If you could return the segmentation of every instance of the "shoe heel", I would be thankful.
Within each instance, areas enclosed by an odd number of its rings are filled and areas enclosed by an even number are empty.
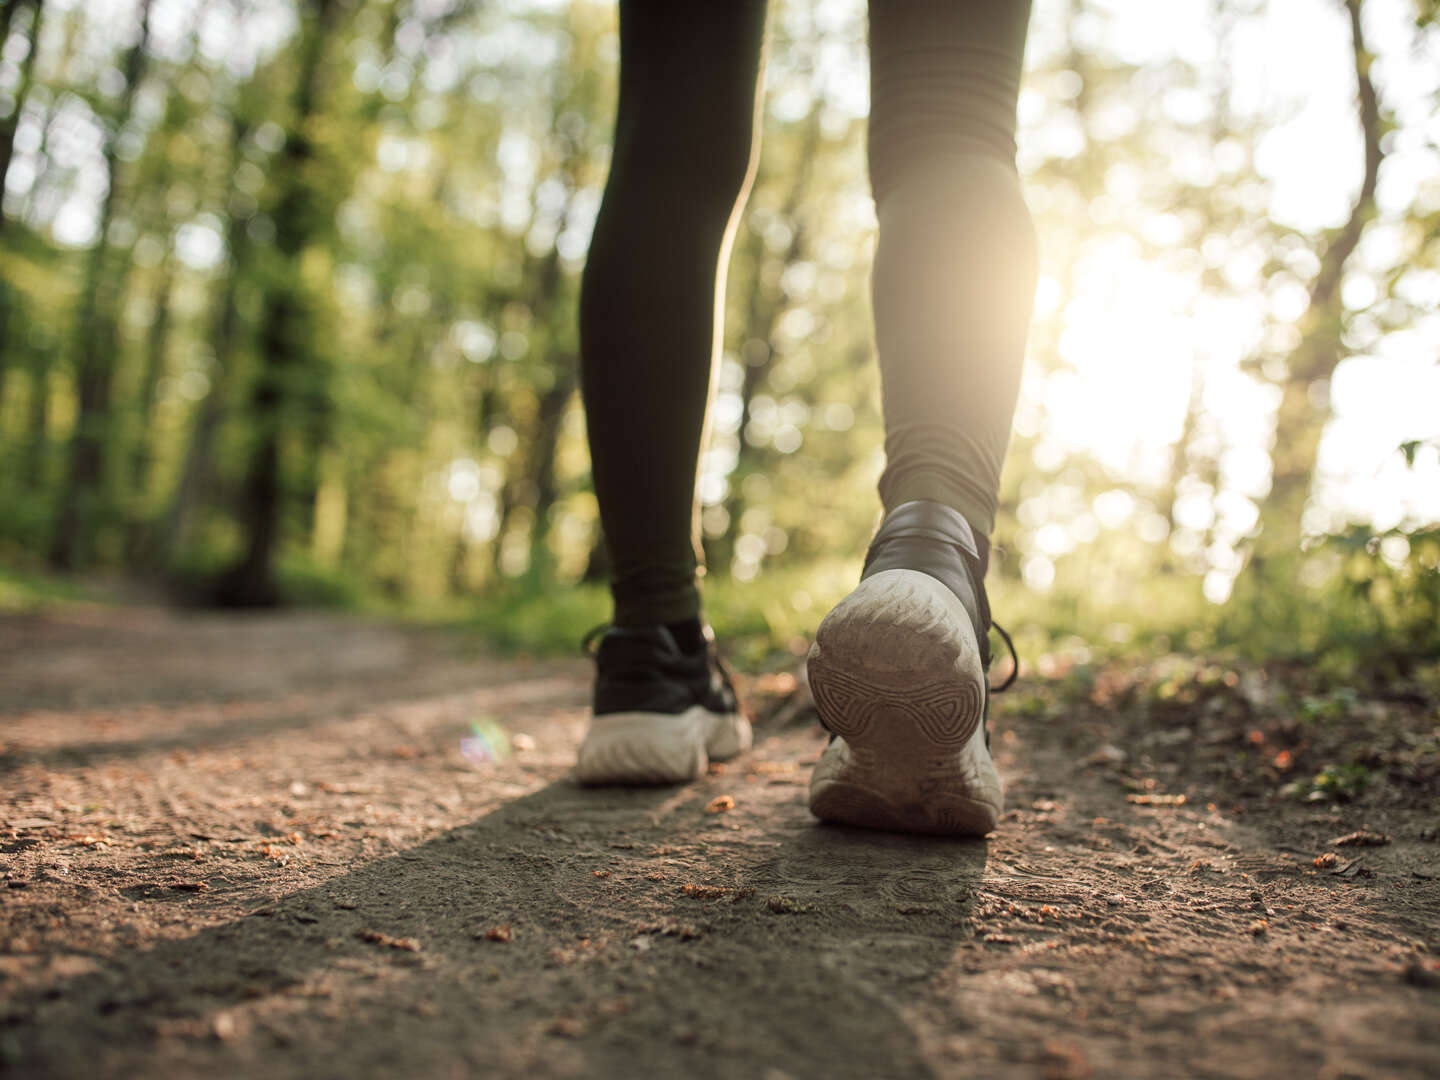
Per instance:
[[[822,721],[837,737],[825,751],[812,776],[810,808],[821,820],[900,831],[952,835],[983,835],[995,826],[1002,803],[1001,782],[983,740],[976,737],[984,715],[985,679],[970,618],[953,594],[934,578],[912,571],[894,569],[869,577],[829,614],[818,629],[807,667],[812,693]]]
[[[946,588],[927,575],[896,569],[867,579],[821,621],[807,666],[813,696],[826,727],[858,748],[876,737],[905,739],[897,726],[913,728],[913,739],[936,752],[956,751],[968,744],[983,716],[985,694],[978,647],[967,615]],[[884,733],[875,730],[884,718]]]

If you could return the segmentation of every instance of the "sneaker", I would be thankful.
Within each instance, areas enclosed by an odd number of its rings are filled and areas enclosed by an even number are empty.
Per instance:
[[[670,630],[663,625],[610,628],[605,631],[594,654],[597,667],[592,721],[579,752],[575,778],[582,784],[666,784],[688,782],[705,774],[710,760],[729,760],[750,747],[752,739],[751,724],[741,712],[732,684],[718,657],[708,627],[705,646],[692,654],[683,652]]]
[[[990,612],[982,581],[988,559],[962,514],[938,502],[911,501],[891,510],[870,545],[859,586],[823,619],[809,654],[808,676],[819,716],[833,737],[814,770],[810,790],[810,811],[824,821],[907,832],[980,836],[994,829],[1004,804],[1001,782],[988,748],[987,717]]]

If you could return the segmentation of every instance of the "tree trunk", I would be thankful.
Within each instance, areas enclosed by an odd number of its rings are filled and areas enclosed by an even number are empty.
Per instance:
[[[39,144],[35,153],[36,171],[20,213],[14,216],[19,220],[25,220],[33,208],[38,195],[44,191],[46,180],[51,170],[52,159],[50,138],[54,131],[55,122],[69,101],[68,95],[51,93],[45,107],[44,114],[39,126],[40,132]],[[54,69],[61,72],[69,70],[77,49],[77,40],[80,36],[78,20],[63,17],[59,20],[66,33],[60,55],[54,63]]]
[[[552,384],[540,394],[534,424],[525,443],[527,450],[516,467],[519,475],[507,478],[500,494],[500,517],[492,556],[496,570],[500,571],[503,542],[516,505],[528,500],[533,511],[529,541],[529,573],[543,576],[548,570],[549,513],[556,501],[555,458],[565,409],[575,391],[578,379],[578,357],[568,354],[553,353]],[[558,249],[553,247],[539,260],[531,309],[534,319],[544,325],[553,325],[564,282]],[[573,145],[559,168],[568,195],[556,235],[564,231],[575,205],[577,150]]]
[[[317,110],[326,35],[337,6],[336,0],[314,0],[303,39],[291,129],[273,169],[280,191],[274,212],[276,268],[262,304],[259,343],[262,367],[250,396],[249,417],[255,440],[237,514],[246,538],[243,556],[220,580],[216,600],[228,606],[273,606],[282,599],[274,571],[280,536],[282,501],[282,437],[288,424],[305,421],[295,414],[315,388],[301,385],[311,366],[310,313],[304,299],[298,263],[314,232],[320,196],[309,173],[316,151],[309,132]]]
[[[0,196],[3,196],[9,168],[13,158],[14,142],[20,118],[32,84],[41,15],[41,0],[6,0],[0,11],[0,46],[8,40],[13,18],[21,8],[30,7],[32,12],[27,32],[28,50],[22,64],[19,83],[10,115],[0,121]],[[0,198],[0,233],[4,230],[6,223],[2,198]]]
[[[287,283],[273,287],[264,304],[259,345],[263,366],[253,389],[248,414],[256,439],[241,492],[237,516],[246,534],[246,547],[242,559],[223,576],[216,597],[225,606],[254,607],[275,606],[281,599],[274,571],[278,544],[281,506],[281,433],[289,410],[283,408],[293,395],[294,373],[301,363],[299,334],[303,331],[306,312],[289,286],[297,286],[292,272]]]
[[[171,306],[174,278],[174,260],[167,257],[156,291],[155,308],[147,339],[145,365],[136,402],[137,429],[130,459],[129,480],[131,492],[142,501],[148,488],[147,483],[154,454],[150,428],[158,385],[165,370],[171,320]]]
[[[3,205],[3,195],[13,154],[16,131],[32,81],[40,15],[38,0],[5,0],[0,9],[0,47],[8,41],[14,17],[23,7],[31,7],[32,13],[26,33],[28,49],[22,64],[19,82],[10,114],[0,120],[0,235],[6,223]],[[12,328],[12,317],[17,301],[7,282],[0,278],[0,415],[3,415],[3,407],[13,351],[10,346],[10,332]]]
[[[0,424],[3,424],[5,397],[11,358],[14,353],[10,346],[11,312],[14,305],[13,295],[6,281],[0,276]],[[3,448],[6,437],[5,429],[0,425],[0,448]]]
[[[1257,570],[1267,559],[1297,551],[1301,537],[1301,519],[1312,486],[1319,444],[1331,412],[1327,382],[1345,354],[1341,340],[1343,316],[1340,287],[1346,264],[1375,212],[1374,194],[1382,157],[1380,105],[1369,72],[1372,59],[1365,46],[1361,23],[1362,0],[1346,0],[1351,30],[1359,116],[1362,126],[1365,163],[1362,185],[1345,224],[1331,234],[1320,256],[1320,269],[1310,288],[1309,306],[1300,326],[1301,340],[1290,358],[1276,419],[1271,489],[1260,505],[1261,532],[1251,566]]]
[[[555,468],[558,443],[565,415],[576,388],[578,376],[578,359],[572,355],[555,358],[555,382],[540,398],[531,450],[528,486],[533,497],[534,517],[531,530],[530,557],[530,572],[543,575],[547,573],[551,563],[548,546],[551,512],[559,496]]]
[[[54,342],[48,337],[30,351],[28,376],[29,388],[25,429],[18,454],[21,489],[33,492],[48,491],[49,448],[50,375],[58,350]]]
[[[1178,526],[1175,516],[1178,488],[1190,472],[1192,463],[1190,451],[1204,413],[1204,393],[1206,382],[1204,365],[1207,357],[1198,356],[1194,359],[1191,376],[1191,383],[1182,430],[1174,445],[1168,478],[1164,488],[1163,505],[1158,508],[1161,514],[1169,523],[1172,530]]]
[[[118,197],[118,137],[129,116],[139,82],[144,73],[150,26],[151,0],[141,0],[139,39],[124,61],[124,86],[117,111],[106,135],[103,150],[107,183],[98,221],[98,235],[88,257],[82,282],[76,332],[78,413],[70,446],[67,473],[51,544],[50,561],[56,568],[68,570],[84,567],[93,559],[95,533],[104,510],[106,458],[110,446],[111,398],[117,335],[116,309],[126,267],[113,270],[108,266],[108,233]]]
[[[238,293],[241,276],[247,261],[247,219],[231,214],[227,224],[226,237],[228,268],[219,296],[212,335],[214,366],[208,392],[196,411],[181,472],[154,546],[146,558],[154,567],[171,568],[186,542],[199,496],[210,475],[214,441],[223,414],[239,323]],[[240,159],[241,147],[250,130],[247,121],[232,113],[232,164]]]

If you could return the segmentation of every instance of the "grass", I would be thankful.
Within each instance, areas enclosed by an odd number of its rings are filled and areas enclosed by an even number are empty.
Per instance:
[[[0,613],[15,613],[47,608],[105,602],[107,595],[93,584],[17,567],[0,565]]]
[[[706,614],[733,661],[744,666],[764,666],[777,654],[790,654],[807,645],[816,621],[851,588],[859,573],[858,563],[838,562],[775,570],[752,582],[721,578],[706,583],[703,592]],[[480,636],[500,649],[533,654],[561,654],[577,650],[586,631],[609,620],[610,604],[607,588],[599,584],[545,589],[515,585],[491,597],[476,600],[468,612],[443,619]]]

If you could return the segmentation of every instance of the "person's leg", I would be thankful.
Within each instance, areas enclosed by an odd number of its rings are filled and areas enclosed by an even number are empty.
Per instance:
[[[694,494],[697,462],[710,394],[730,240],[754,170],[753,134],[765,17],[765,0],[620,0],[620,96],[611,167],[584,274],[580,306],[581,383],[601,522],[611,563],[616,625],[686,624],[699,614]]]
[[[592,721],[578,755],[576,775],[585,784],[678,783],[704,774],[710,760],[731,757],[748,747],[752,734],[698,615],[695,485],[723,309],[724,271],[735,224],[754,170],[753,135],[765,16],[763,0],[620,0],[620,93],[612,162],[583,280],[580,307],[581,376],[597,498],[612,569],[614,624],[599,641]]]
[[[870,13],[872,96],[868,154],[879,225],[873,280],[876,338],[882,374],[887,463],[879,488],[886,511],[913,500],[932,500],[957,509],[983,538],[993,530],[1001,464],[1008,444],[1032,303],[1036,260],[1034,231],[1015,168],[1016,108],[1030,5],[1028,0],[873,0]]]
[[[821,720],[835,735],[812,774],[810,807],[823,820],[909,831],[982,835],[996,826],[1003,803],[1002,783],[989,752],[986,730],[989,611],[983,584],[1003,458],[1015,403],[1035,275],[1035,242],[1014,166],[1015,111],[1030,4],[1005,0],[872,0],[870,15],[872,86],[869,157],[880,228],[874,276],[875,321],[884,395],[887,465],[880,486],[886,517],[870,546],[860,585],[821,621],[809,659],[809,679]]]

